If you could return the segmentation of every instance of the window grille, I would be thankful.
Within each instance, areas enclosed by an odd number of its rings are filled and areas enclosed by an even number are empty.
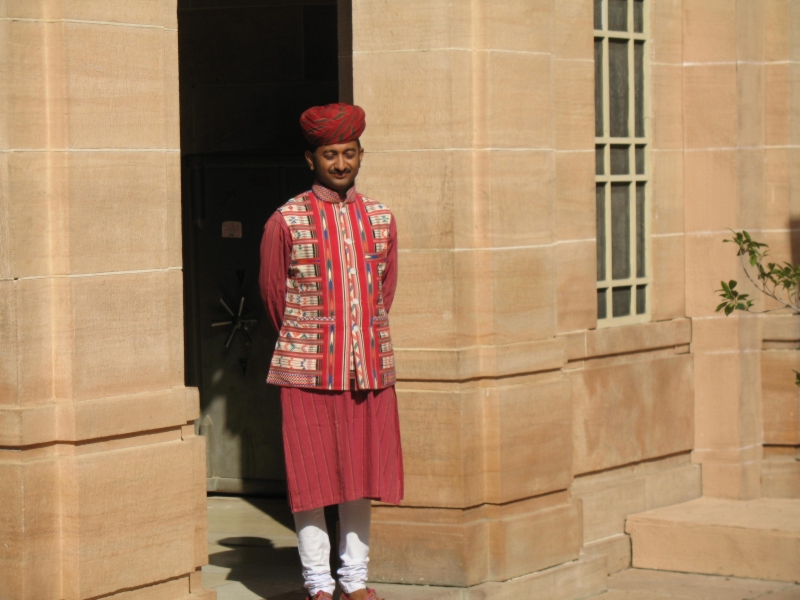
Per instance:
[[[597,292],[598,327],[648,321],[651,311],[649,165],[649,124],[646,93],[647,0],[594,0],[594,16],[596,159]]]

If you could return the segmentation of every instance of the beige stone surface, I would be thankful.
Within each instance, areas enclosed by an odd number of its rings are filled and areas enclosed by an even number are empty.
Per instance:
[[[470,588],[464,592],[464,600],[510,600],[523,595],[532,600],[569,600],[587,597],[605,591],[607,578],[604,557],[587,557],[509,581],[500,583],[490,582]]]
[[[670,457],[644,462],[581,476],[576,478],[571,489],[573,496],[581,500],[583,506],[584,544],[591,543],[623,534],[625,521],[628,516],[642,511],[692,500],[701,496],[701,470],[699,466],[691,464],[689,453],[684,453]]]
[[[194,489],[191,483],[195,463],[204,469],[205,459],[198,442],[158,434],[132,437],[92,444],[30,447],[23,452],[3,451],[0,455],[0,467],[5,481],[18,484],[8,486],[4,502],[6,519],[2,529],[11,535],[0,560],[4,584],[0,597],[18,600],[57,597],[85,598],[126,589],[145,587],[154,582],[181,577],[195,567],[182,564],[191,560],[195,543],[201,542],[200,558],[206,556],[205,510],[186,510],[193,498],[203,498],[204,479],[194,478]],[[188,581],[184,578],[185,593],[176,595],[174,586],[160,591],[161,596],[141,594],[130,598],[160,598],[182,600],[188,592]]]
[[[490,52],[486,58],[487,114],[486,127],[488,145],[493,148],[522,148],[533,149],[552,148],[554,143],[554,113],[551,95],[551,85],[552,61],[549,55],[518,53]],[[585,123],[592,124],[585,112],[583,116]],[[508,86],[509,81],[515,81],[513,88]]]
[[[490,203],[491,213],[490,232],[493,247],[548,245],[554,240],[554,210],[556,198],[555,175],[555,153],[551,151],[492,151],[489,157],[491,173],[491,196]]]
[[[79,399],[117,395],[133,390],[148,391],[167,388],[183,383],[182,301],[181,297],[182,277],[179,271],[162,272],[73,279],[71,287],[74,335],[72,363],[72,398]]]
[[[556,314],[553,298],[556,281],[556,265],[552,247],[533,247],[503,249],[492,253],[493,281],[494,327],[493,343],[503,345],[550,339],[555,335],[556,323]],[[524,276],[523,273],[535,273],[536,277]]]
[[[593,62],[585,61],[555,59],[552,66],[554,75],[553,89],[555,96],[554,108],[555,118],[555,145],[561,150],[583,150],[592,149],[594,145],[593,133],[594,127],[594,96],[593,92],[594,70]]]
[[[669,64],[681,64],[683,60],[683,32],[684,0],[678,0],[672,3],[655,2],[651,4],[650,25],[653,42],[653,60],[658,63]]]
[[[643,362],[638,362],[574,372],[571,376],[573,382],[574,448],[574,473],[585,473],[690,449],[693,444],[693,413],[694,395],[692,386],[693,366],[692,356],[684,355]]]
[[[790,116],[792,97],[790,92],[791,80],[791,65],[783,63],[781,64],[768,64],[764,66],[765,105],[764,118],[764,140],[766,145],[773,146],[783,146],[790,143]]]
[[[621,533],[589,543],[584,544],[583,552],[587,555],[594,556],[604,556],[606,560],[608,575],[630,568],[631,564],[631,544],[629,535]]]
[[[413,0],[409,2],[397,3],[390,0],[381,0],[377,2],[365,0],[352,0],[353,26],[353,51],[357,54],[403,50],[428,50],[444,48],[459,48],[466,49],[472,41],[472,32],[470,24],[470,3],[463,0],[448,2],[440,0]]]
[[[800,581],[800,501],[784,499],[764,499],[745,501],[704,498],[694,501],[652,511],[629,517],[625,530],[631,535],[633,547],[633,563],[634,567],[789,581]]]
[[[103,152],[91,153],[71,153],[67,166],[69,185],[70,269],[72,273],[90,273],[162,268],[170,266],[169,247],[171,243],[170,236],[179,231],[179,215],[174,210],[168,213],[166,164],[173,168],[177,167],[173,160],[167,163],[165,154],[156,152]],[[178,199],[173,196],[169,199],[174,203]]]
[[[685,264],[685,243],[683,234],[671,235],[667,234],[662,237],[654,237],[651,244],[652,255],[653,282],[651,286],[651,294],[652,314],[654,320],[674,319],[686,316],[686,306],[685,289],[686,285]]]
[[[651,153],[652,177],[652,231],[655,236],[662,235],[678,235],[683,233],[685,229],[684,182],[684,165],[685,157],[684,153],[678,150],[664,150],[654,149]]]
[[[147,586],[137,589],[110,595],[105,597],[115,600],[195,600],[195,596],[190,595],[189,576],[185,576],[165,582]]]
[[[363,137],[363,144],[374,151],[392,150],[466,148],[472,141],[472,80],[470,67],[472,60],[468,53],[457,50],[433,50],[424,52],[410,52],[367,54],[355,53],[354,58],[354,98],[371,115],[370,124]],[[393,77],[396,72],[416,72],[418,85],[408,85],[407,81]],[[426,107],[425,111],[416,110],[421,105]]]
[[[580,519],[578,507],[572,503],[537,508],[535,499],[529,509],[519,506],[493,507],[488,515],[483,507],[466,511],[447,509],[398,509],[383,507],[373,510],[372,543],[370,578],[376,581],[436,585],[471,586],[487,581],[503,581],[538,571],[578,558],[580,546]]]
[[[365,140],[365,178],[359,177],[359,189],[390,207],[397,220],[398,235],[401,240],[401,260],[405,259],[406,249],[450,249],[464,246],[456,241],[459,233],[464,230],[460,237],[473,235],[475,229],[471,222],[461,223],[469,218],[469,201],[471,190],[469,175],[471,157],[468,153],[447,151],[411,152],[372,152]]]
[[[670,599],[693,600],[748,600],[754,598],[762,598],[766,600],[787,600],[797,597],[800,588],[784,582],[692,574],[688,573],[675,573],[644,569],[629,569],[612,575],[608,580],[609,592],[599,598],[606,600],[665,600]]]
[[[593,28],[592,14],[593,16],[592,3],[588,0],[571,0],[554,3],[555,34],[553,38],[553,47],[556,58],[594,60],[592,41],[584,32]]]
[[[738,227],[739,209],[739,198],[737,185],[739,181],[739,163],[737,153],[725,150],[694,152],[684,162],[684,173],[686,190],[685,219],[687,231],[698,232],[726,231]],[[730,263],[736,255],[728,250],[729,246],[725,246]]]
[[[735,64],[701,64],[684,69],[684,104],[683,108],[685,145],[689,149],[714,148],[729,148],[737,145],[738,127],[737,80]],[[720,4],[723,0],[713,0],[711,4]],[[693,0],[697,4],[701,3]]]
[[[438,380],[462,380],[483,377],[509,376],[546,371],[560,368],[565,362],[565,346],[562,337],[547,340],[495,346],[471,346],[453,349],[395,348],[399,380],[415,381]]]
[[[797,351],[764,351],[761,357],[762,405],[764,433],[764,443],[771,444],[800,445],[800,398],[795,384],[793,371],[800,369],[800,357]]]
[[[44,23],[27,21],[9,21],[2,24],[2,39],[5,47],[3,51],[7,58],[5,67],[6,81],[6,109],[4,144],[12,148],[42,148],[47,145],[48,133],[47,129],[46,58],[46,40],[48,27]]]
[[[56,230],[68,225],[58,218],[64,213],[63,208],[50,211],[57,202],[52,196],[52,190],[48,195],[48,176],[63,179],[63,170],[57,175],[49,169],[62,167],[64,161],[51,160],[45,152],[8,153],[5,159],[7,167],[7,199],[8,237],[6,238],[9,274],[18,277],[49,274],[53,267],[53,236]],[[61,260],[55,263],[63,266],[65,261]],[[38,231],[41,235],[30,235]],[[67,237],[64,233],[60,237]],[[63,204],[63,199],[58,204]]]
[[[717,316],[714,310],[719,302],[714,290],[720,289],[720,280],[742,280],[736,257],[732,255],[729,244],[724,244],[723,240],[729,238],[729,232],[721,233],[706,233],[687,234],[685,239],[686,273],[686,311],[687,316],[708,318]]]
[[[492,50],[541,53],[548,53],[552,45],[555,5],[548,0],[527,1],[523,0],[486,0],[483,4],[481,17],[485,20],[482,26],[485,31],[486,46]]]
[[[164,147],[168,149],[180,150],[180,110],[178,60],[178,36],[177,29],[170,29],[163,32],[164,42],[164,72],[165,76],[164,103],[165,112],[164,119]],[[171,11],[173,18],[177,20],[177,8]],[[168,0],[172,4],[173,0]]]
[[[591,486],[591,481],[581,481],[585,478],[578,478],[573,486],[572,493],[583,502],[584,544],[624,533],[625,520],[628,516],[646,510],[645,491],[645,480],[640,477],[621,477],[620,480],[600,483]]]
[[[144,431],[180,426],[199,417],[199,401],[196,388],[187,388],[180,386],[168,390],[146,393],[140,393],[74,402],[67,400],[34,404],[30,406],[0,408],[0,446],[25,446],[47,443],[54,440],[65,441],[78,441],[124,435]]]
[[[596,281],[596,247],[593,240],[559,244],[557,248],[557,275],[558,279],[557,298],[557,328],[559,333],[563,332],[592,329],[596,327],[597,319]]]
[[[4,349],[0,356],[0,406],[16,405],[18,399],[17,395],[18,377],[17,365],[18,361],[18,341],[16,321],[16,304],[14,294],[14,282],[9,280],[0,281],[0,346]]]
[[[652,108],[653,113],[652,128],[653,142],[652,147],[656,149],[682,149],[685,135],[683,127],[684,107],[683,99],[685,70],[680,64],[664,63],[658,63],[652,66],[653,95]]]
[[[800,461],[793,456],[786,457],[766,457],[760,465],[761,477],[761,492],[764,497],[789,498],[800,499]]]
[[[423,348],[427,347],[450,348],[457,346],[454,298],[454,284],[453,277],[455,256],[453,252],[417,251],[401,254],[399,260],[404,264],[399,273],[398,291],[392,309],[391,319],[393,330],[393,344],[396,349],[405,348]],[[417,301],[421,296],[427,299],[425,303]]]
[[[571,480],[569,452],[564,450],[570,435],[571,420],[569,386],[564,380],[479,387],[460,391],[437,391],[425,388],[424,384],[413,384],[411,389],[399,388],[405,468],[406,495],[404,506],[469,507],[487,502],[504,503],[567,488]]]
[[[692,338],[692,325],[688,319],[677,319],[669,321],[656,322],[644,324],[592,330],[586,332],[586,357],[594,357],[630,353],[646,350],[679,346],[689,343]]]
[[[500,387],[497,391],[497,401],[489,404],[488,423],[496,422],[496,426],[487,437],[485,444],[487,478],[486,485],[486,499],[493,503],[503,503],[567,488],[571,482],[572,476],[570,468],[572,458],[569,448],[572,419],[569,382],[564,378],[553,381],[546,381],[537,385]]]
[[[0,575],[4,583],[0,597],[9,599],[16,598],[23,600],[45,596],[53,596],[59,593],[59,531],[58,514],[52,509],[56,499],[58,478],[57,467],[52,460],[41,460],[34,464],[25,464],[4,455],[0,460],[0,471],[6,484],[2,496],[3,504],[6,508],[0,521],[6,541],[0,554]]]
[[[0,16],[34,19],[63,19],[110,22],[133,25],[143,25],[175,27],[176,0],[134,0],[121,4],[109,5],[101,0],[65,0],[61,2],[49,2],[45,0],[8,0],[0,11]]]
[[[764,228],[775,229],[785,229],[787,222],[787,216],[790,212],[791,193],[790,188],[790,150],[783,148],[769,148],[764,150],[764,224]]]
[[[69,146],[75,148],[164,148],[166,143],[165,128],[165,101],[164,33],[159,29],[76,23],[64,24],[66,46],[67,90],[69,101]]]
[[[736,4],[723,0],[683,0],[684,21],[683,48],[683,61],[702,63],[736,60],[737,38]]]
[[[2,154],[0,277],[4,353],[0,365],[3,405],[0,411],[0,470],[18,482],[4,506],[12,508],[7,524],[16,545],[0,551],[0,597],[12,599],[113,597],[128,600],[186,600],[190,593],[188,574],[207,560],[204,509],[196,504],[204,495],[204,445],[185,425],[197,417],[198,397],[183,386],[182,278],[181,267],[179,152],[165,153],[166,143],[178,150],[176,3],[172,0],[138,0],[114,4],[93,0],[11,2],[0,6],[0,61],[3,81],[0,139]]]
[[[755,63],[744,63],[740,64],[737,75],[739,79],[739,144],[746,147],[763,146],[765,142],[765,118],[770,116],[765,109],[765,101],[770,95],[765,88],[765,66],[759,62]]]
[[[555,165],[556,189],[555,216],[556,220],[556,238],[560,241],[594,241],[596,235],[594,166],[596,162],[592,152],[557,152]]]
[[[77,458],[71,467],[76,477],[76,494],[66,501],[64,529],[68,542],[64,561],[68,569],[65,579],[66,593],[79,597],[91,597],[179,576],[194,570],[193,556],[195,512],[186,510],[187,506],[192,506],[197,490],[192,484],[191,446],[183,441],[106,453],[99,453]],[[159,470],[153,470],[153,464],[159,464]]]

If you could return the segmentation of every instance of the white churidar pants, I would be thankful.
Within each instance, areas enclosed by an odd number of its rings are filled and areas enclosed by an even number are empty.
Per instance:
[[[371,501],[367,499],[360,499],[338,505],[340,528],[339,552],[342,565],[338,572],[340,585],[343,591],[348,594],[366,587],[371,513]],[[312,597],[319,591],[333,593],[335,585],[330,569],[330,555],[331,547],[325,521],[323,507],[306,511],[294,513],[295,524],[298,537],[298,548],[303,568],[306,589]]]

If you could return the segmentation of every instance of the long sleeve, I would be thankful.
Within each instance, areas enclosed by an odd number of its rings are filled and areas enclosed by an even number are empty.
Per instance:
[[[387,313],[391,308],[396,290],[398,274],[398,252],[397,235],[396,218],[393,217],[391,221],[389,238],[387,246],[387,250],[388,254],[386,267],[383,276],[382,284],[384,303]]]
[[[262,239],[260,252],[261,262],[259,276],[259,285],[262,299],[269,320],[276,332],[280,332],[285,308],[288,270],[291,258],[291,251],[292,245],[290,232],[281,214],[276,211],[267,222]]]

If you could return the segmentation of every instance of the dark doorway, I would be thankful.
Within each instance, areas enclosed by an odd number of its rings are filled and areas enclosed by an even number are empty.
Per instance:
[[[285,487],[278,390],[264,383],[275,339],[267,323],[258,289],[259,246],[264,224],[273,211],[289,198],[310,187],[309,173],[302,158],[304,146],[297,122],[302,110],[312,105],[335,102],[340,98],[338,65],[337,6],[335,0],[181,0],[178,13],[183,189],[186,385],[199,387],[202,412],[199,432],[207,436],[208,491],[283,495]]]

